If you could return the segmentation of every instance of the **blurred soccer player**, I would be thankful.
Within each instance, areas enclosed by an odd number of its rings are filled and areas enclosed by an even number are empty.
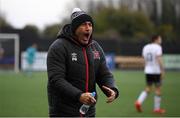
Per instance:
[[[37,44],[33,43],[35,44],[33,44],[29,47],[27,48],[26,53],[27,54],[26,59],[28,65],[27,66],[27,72],[30,76],[32,73],[33,69],[33,65],[35,61],[35,57],[37,50]]]
[[[151,40],[152,42],[149,44],[145,45],[142,51],[142,55],[145,61],[145,66],[144,70],[146,77],[146,87],[144,91],[142,91],[137,100],[135,103],[135,106],[138,112],[142,112],[142,110],[141,106],[144,101],[150,92],[151,92],[153,84],[155,87],[154,105],[154,110],[152,110],[156,113],[165,113],[165,110],[160,108],[161,98],[161,84],[164,74],[164,69],[162,59],[162,48],[161,46],[162,40],[160,35],[154,35]]]

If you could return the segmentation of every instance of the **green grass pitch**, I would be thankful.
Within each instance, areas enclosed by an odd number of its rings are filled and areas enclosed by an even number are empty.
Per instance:
[[[137,113],[134,107],[134,103],[140,93],[144,88],[145,84],[145,80],[143,71],[125,71],[117,70],[112,72],[115,77],[117,85],[120,91],[120,96],[117,100],[110,104],[107,104],[105,95],[100,91],[98,87],[97,87],[99,98],[97,104],[96,111],[96,116],[103,117],[119,117],[124,116],[122,117],[134,116],[138,117],[147,116],[145,117],[154,116],[163,116],[167,117],[180,116],[180,72],[176,71],[170,71],[166,72],[165,78],[163,82],[162,93],[163,91],[162,102],[162,107],[166,109],[166,113],[163,115],[157,115],[152,112],[153,108],[153,99],[154,93],[152,92],[145,101],[143,105],[143,113]],[[48,111],[47,92],[46,88],[47,84],[47,74],[44,72],[34,72],[31,77],[23,73],[16,74],[11,72],[1,72],[0,75],[0,117],[6,117],[4,116],[15,117],[13,116],[21,117],[19,116],[27,117],[36,116],[34,117],[48,116]]]

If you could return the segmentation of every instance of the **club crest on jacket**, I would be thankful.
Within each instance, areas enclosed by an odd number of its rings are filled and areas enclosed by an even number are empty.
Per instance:
[[[94,59],[100,59],[100,56],[99,51],[93,51]]]
[[[77,53],[71,53],[72,61],[77,61]]]

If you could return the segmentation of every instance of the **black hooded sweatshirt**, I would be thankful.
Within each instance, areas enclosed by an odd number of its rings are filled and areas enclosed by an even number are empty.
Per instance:
[[[64,116],[71,117],[80,117],[79,109],[82,104],[79,100],[81,94],[85,92],[96,92],[96,82],[103,92],[108,96],[108,93],[102,89],[103,84],[104,85],[113,89],[116,93],[116,98],[118,95],[118,89],[116,88],[112,73],[111,73],[107,67],[103,50],[97,42],[91,39],[87,46],[83,46],[78,43],[73,37],[71,30],[70,24],[68,24],[63,27],[62,31],[58,34],[57,39],[53,42],[48,51],[47,61],[48,83],[48,91],[49,113],[49,117],[60,117]],[[92,105],[89,110],[85,116],[95,116],[95,105]],[[95,97],[97,100],[97,95]]]

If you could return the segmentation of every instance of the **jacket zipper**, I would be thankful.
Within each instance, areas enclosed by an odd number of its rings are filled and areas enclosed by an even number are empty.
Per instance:
[[[83,47],[82,49],[85,60],[86,68],[86,80],[85,91],[88,92],[88,88],[89,78],[89,65],[87,56],[86,49]]]

